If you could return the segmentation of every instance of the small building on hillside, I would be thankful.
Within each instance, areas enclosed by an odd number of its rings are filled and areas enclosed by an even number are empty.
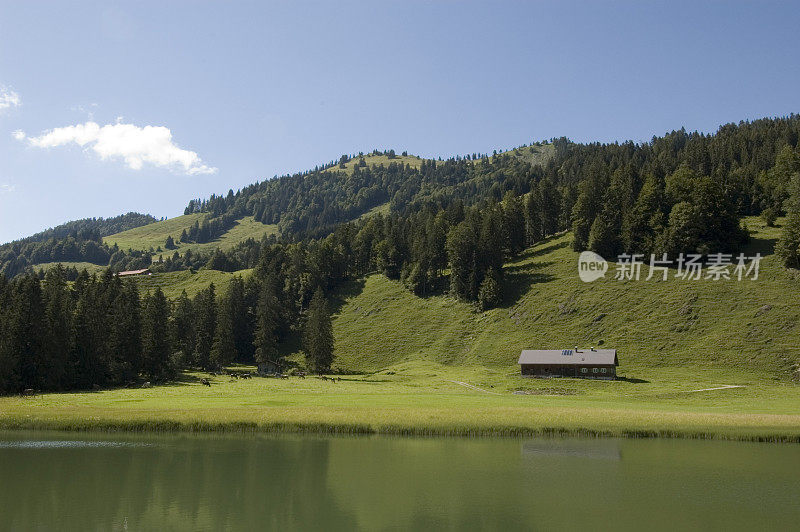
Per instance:
[[[279,374],[281,369],[280,366],[277,362],[270,360],[265,361],[257,364],[257,373],[262,376],[266,375]]]
[[[617,354],[615,349],[576,349],[546,350],[523,350],[519,358],[522,376],[531,377],[574,377],[600,379],[616,379]]]
[[[117,273],[118,277],[141,276],[139,275],[152,275],[151,269],[142,269],[138,270],[124,271]]]

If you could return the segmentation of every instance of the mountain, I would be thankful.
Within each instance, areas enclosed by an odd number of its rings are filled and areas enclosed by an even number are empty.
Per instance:
[[[86,263],[115,270],[149,268],[154,275],[135,279],[151,324],[163,337],[165,319],[173,329],[158,347],[171,357],[155,375],[167,375],[178,365],[211,368],[231,362],[254,363],[258,343],[262,358],[303,365],[299,348],[310,300],[323,296],[333,308],[337,365],[346,370],[373,370],[413,363],[480,365],[511,369],[521,346],[608,345],[625,351],[626,367],[718,367],[728,371],[758,372],[781,379],[797,375],[800,316],[791,304],[799,297],[795,265],[800,249],[800,116],[724,125],[713,135],[676,131],[643,144],[578,144],[559,138],[493,154],[470,154],[441,161],[387,151],[347,156],[307,172],[271,179],[227,194],[189,202],[183,216],[130,227],[111,234],[105,225],[41,241],[14,243],[0,257],[8,282],[0,275],[0,286],[14,306],[7,314],[22,328],[37,309],[26,306],[52,261],[74,256],[74,269],[46,277],[46,304],[64,301],[65,321],[86,319],[87,309],[106,308],[90,322],[97,339],[74,339],[94,354],[68,353],[91,365],[111,383],[121,383],[138,363],[134,349],[129,367],[115,361],[117,351],[104,338],[108,316],[127,316],[140,305],[138,297],[107,272],[95,278],[78,273]],[[608,258],[612,273],[625,255],[683,257],[696,255],[707,267],[714,257],[763,256],[763,272],[757,280],[679,280],[673,266],[666,281],[618,281],[608,278],[587,285],[577,278],[577,256],[587,250]],[[5,333],[15,341],[24,339],[13,326]]]

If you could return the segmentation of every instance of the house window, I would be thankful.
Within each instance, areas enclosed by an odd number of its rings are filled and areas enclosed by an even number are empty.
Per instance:
[[[587,373],[588,371],[588,369],[586,368],[581,368],[581,372],[583,373]]]
[[[601,368],[601,372],[604,373],[606,373],[607,369],[606,371],[606,368]]]
[[[598,373],[598,368],[592,368],[593,373]]]

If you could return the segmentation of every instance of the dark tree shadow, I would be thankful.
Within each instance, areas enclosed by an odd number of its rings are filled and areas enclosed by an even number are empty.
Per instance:
[[[362,292],[366,283],[365,278],[362,277],[358,279],[347,281],[332,291],[328,299],[329,309],[333,314],[337,314],[349,299],[358,295]]]
[[[622,381],[636,384],[641,383],[649,383],[650,381],[643,379],[627,377],[623,377],[617,376],[615,380]]]
[[[554,280],[555,276],[551,274],[537,272],[532,270],[542,268],[552,263],[539,263],[535,265],[527,265],[523,268],[513,268],[504,269],[503,292],[503,299],[498,308],[509,308],[517,304],[521,297],[530,290],[531,285],[535,284],[548,282]]]
[[[747,256],[752,256],[759,252],[763,256],[773,254],[777,239],[767,238],[757,238],[751,237],[743,251]]]
[[[525,259],[538,257],[569,246],[569,242],[562,241],[534,249],[530,248],[517,256],[515,260]],[[557,237],[550,237],[543,242],[548,242]]]

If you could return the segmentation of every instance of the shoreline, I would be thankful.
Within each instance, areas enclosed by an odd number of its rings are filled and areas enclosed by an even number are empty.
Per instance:
[[[205,434],[209,433],[343,435],[379,435],[409,437],[476,438],[507,438],[530,437],[567,438],[573,437],[594,438],[653,439],[688,439],[792,444],[800,444],[800,426],[794,431],[778,431],[762,430],[755,427],[730,428],[726,430],[674,429],[667,428],[655,429],[546,426],[522,426],[500,425],[493,427],[471,427],[466,425],[430,426],[396,424],[392,425],[375,425],[368,423],[339,423],[269,422],[263,423],[243,421],[214,422],[204,421],[179,421],[167,419],[157,419],[130,421],[106,419],[63,420],[53,419],[28,419],[11,416],[0,417],[0,430],[11,431],[40,431],[103,433],[164,433]]]

